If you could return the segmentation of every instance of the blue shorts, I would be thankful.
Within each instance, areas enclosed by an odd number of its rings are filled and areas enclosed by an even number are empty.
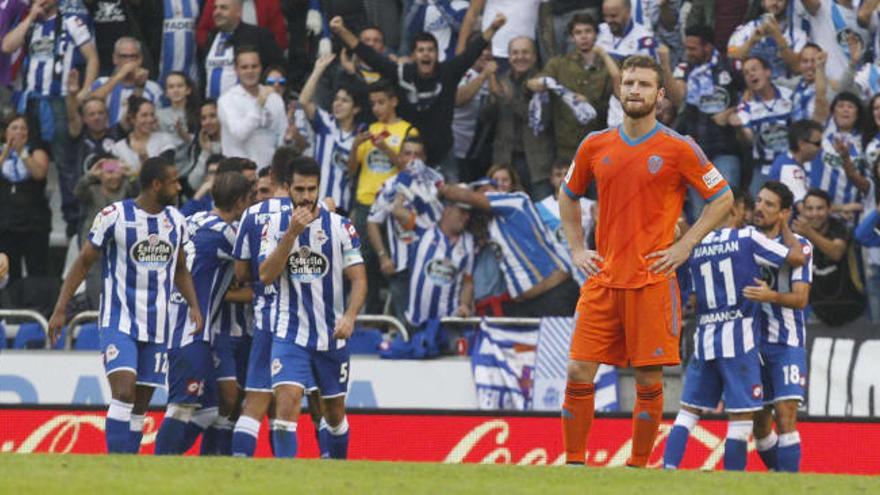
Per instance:
[[[169,366],[168,375],[168,382],[169,386],[168,399],[168,404],[192,404],[204,407],[212,407],[217,406],[217,389],[213,363],[213,356],[209,343],[202,341],[195,341],[183,347],[169,350],[168,355]]]
[[[762,372],[762,379],[765,392],[764,397],[765,404],[771,404],[779,401],[792,400],[804,401],[807,374],[806,357],[805,347],[794,347],[778,344],[769,344],[765,342],[761,344]]]
[[[219,334],[215,336],[214,347],[214,356],[215,376],[218,381],[229,381],[234,380],[239,384],[244,386],[246,378],[251,342],[251,336],[231,337],[224,334]]]
[[[136,374],[136,384],[157,387],[165,388],[165,378],[168,367],[168,361],[165,344],[152,343],[137,341],[134,337],[116,330],[104,329],[100,331],[100,340],[105,371],[106,375],[122,370],[127,370]]]
[[[271,394],[272,390],[272,383],[270,371],[271,351],[271,347],[273,335],[271,332],[262,330],[255,330],[252,339],[247,364],[245,387],[246,391],[266,392]]]
[[[720,400],[724,400],[725,411],[729,413],[756,411],[763,408],[760,357],[756,348],[749,353],[731,358],[722,358],[706,361],[692,357],[687,366],[680,404],[706,410],[712,410],[716,408]]]
[[[286,340],[275,338],[272,343],[271,366],[271,375],[273,388],[283,384],[300,386],[307,394],[315,385],[320,391],[321,397],[328,398],[343,396],[347,393],[347,388],[349,377],[350,354],[347,346],[333,351],[319,351],[308,349]]]

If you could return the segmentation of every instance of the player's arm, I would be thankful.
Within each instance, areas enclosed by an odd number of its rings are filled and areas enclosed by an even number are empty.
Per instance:
[[[869,29],[871,24],[870,20],[873,13],[880,4],[880,0],[866,0],[862,2],[857,15],[857,21],[860,27],[867,29]]]
[[[391,275],[394,271],[394,265],[389,257],[388,252],[384,244],[383,236],[381,232],[381,224],[375,222],[367,221],[367,236],[371,246],[376,253],[380,263],[380,271],[386,275]]]
[[[237,303],[248,303],[252,302],[254,294],[252,288],[248,287],[238,287],[236,288],[230,288],[227,292],[224,298],[224,302]]]
[[[323,55],[316,60],[313,70],[303,87],[300,93],[299,102],[302,106],[309,120],[314,119],[317,107],[313,100],[317,87],[322,76],[331,63],[335,60],[336,56],[332,53]]]
[[[580,269],[588,276],[596,275],[601,269],[600,264],[603,260],[597,251],[587,249],[584,238],[585,234],[582,222],[582,209],[580,199],[570,196],[567,189],[558,196],[561,225],[572,254],[572,260],[575,266]]]
[[[348,339],[354,331],[355,320],[361,309],[365,301],[367,292],[367,280],[366,271],[363,263],[358,263],[344,269],[343,273],[350,283],[349,303],[348,307],[340,320],[338,320],[334,330],[334,338]]]
[[[101,253],[91,242],[84,242],[79,255],[66,275],[53,311],[49,321],[49,336],[54,346],[58,337],[65,322],[65,316],[67,305],[74,294],[86,277],[93,264],[100,257]]]
[[[440,194],[445,198],[453,202],[459,202],[467,204],[478,209],[487,211],[491,210],[491,205],[489,199],[485,194],[472,191],[463,186],[444,184],[439,190]]]
[[[236,260],[234,263],[234,269],[235,279],[242,285],[250,283],[251,281],[250,260]]]
[[[789,215],[784,215],[780,223],[780,229],[783,242],[789,249],[785,259],[786,263],[793,267],[802,267],[808,260],[807,256],[804,252],[804,247],[792,231],[789,225],[788,219]]]
[[[189,316],[195,325],[194,334],[202,332],[204,325],[202,315],[191,274],[186,265],[186,256],[181,253],[177,258],[175,269],[174,281],[175,285],[180,293],[186,301],[189,307]]]
[[[473,312],[474,285],[472,276],[469,274],[464,274],[462,285],[460,292],[460,304],[456,311],[456,316],[463,317],[469,317]]]
[[[748,299],[757,302],[764,302],[792,309],[804,309],[808,303],[811,284],[804,282],[793,282],[791,292],[778,292],[770,289],[766,282],[757,278],[755,281],[757,285],[745,287],[742,294]]]

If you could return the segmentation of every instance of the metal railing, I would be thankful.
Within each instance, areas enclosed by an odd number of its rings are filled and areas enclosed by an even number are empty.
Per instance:
[[[50,349],[51,345],[50,339],[48,337],[48,322],[43,315],[36,311],[25,309],[0,309],[0,318],[10,317],[17,318],[25,318],[36,321],[41,327],[45,336],[45,348]]]
[[[440,320],[441,324],[464,325],[478,325],[485,321],[493,324],[517,326],[531,326],[540,325],[541,318],[496,317],[445,317]]]
[[[90,310],[88,311],[84,311],[77,314],[69,321],[67,325],[68,330],[66,337],[64,348],[66,350],[70,350],[73,348],[73,344],[75,329],[78,326],[84,321],[89,320],[97,320],[99,317],[99,311]]]

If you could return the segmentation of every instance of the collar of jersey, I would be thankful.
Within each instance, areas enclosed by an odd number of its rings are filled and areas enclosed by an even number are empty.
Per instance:
[[[635,146],[645,141],[651,137],[657,132],[660,127],[660,123],[656,121],[654,128],[650,131],[644,135],[636,139],[630,138],[625,132],[622,125],[618,126],[618,131],[621,138],[627,145],[631,146]]]

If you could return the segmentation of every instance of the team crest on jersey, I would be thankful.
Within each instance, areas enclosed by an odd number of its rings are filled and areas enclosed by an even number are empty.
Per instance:
[[[663,164],[663,160],[660,156],[656,155],[651,155],[648,160],[648,171],[652,174],[656,174],[662,168]]]
[[[139,241],[132,245],[130,252],[130,256],[140,265],[148,269],[160,269],[165,267],[171,261],[173,253],[173,248],[170,243],[162,239],[156,234],[150,234],[146,239]]]
[[[109,344],[106,349],[104,353],[104,360],[105,364],[110,362],[114,360],[118,357],[119,353],[117,347],[113,344]]]
[[[457,272],[457,270],[451,260],[445,258],[443,259],[434,259],[427,263],[424,270],[429,279],[436,285],[443,286],[447,286],[453,283]]]
[[[328,240],[329,239],[326,233],[323,229],[317,228],[319,229],[315,229],[314,237],[315,235],[315,240],[321,245],[325,244]]]
[[[271,366],[271,375],[274,376],[276,375],[282,370],[283,366],[280,361],[281,360],[277,358],[272,361]]]
[[[325,276],[329,270],[329,261],[322,253],[313,251],[307,246],[301,246],[288,256],[288,264],[289,276],[293,282],[304,283],[310,283],[319,280]]]
[[[337,147],[335,147],[332,154],[331,163],[336,167],[347,171],[347,164],[349,157],[349,153]]]
[[[173,304],[185,304],[186,301],[180,292],[174,291],[176,292],[173,292],[170,298],[170,302]]]

